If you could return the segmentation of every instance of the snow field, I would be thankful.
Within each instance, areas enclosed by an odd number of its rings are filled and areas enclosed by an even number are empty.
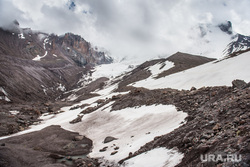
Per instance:
[[[199,88],[206,86],[231,86],[231,82],[236,79],[241,79],[246,81],[244,82],[250,82],[250,65],[249,67],[250,53],[248,52],[240,55],[236,57],[227,59],[217,63],[211,62],[180,72],[158,79],[150,78],[130,84],[135,87],[144,87],[148,89],[168,88],[181,89],[189,89],[194,86],[194,87]]]
[[[90,138],[93,142],[93,150],[91,154],[90,152],[90,157],[97,158],[103,158],[108,161],[117,163],[120,160],[127,157],[130,152],[135,152],[142,146],[148,142],[152,141],[154,137],[169,133],[180,126],[182,121],[184,120],[187,114],[181,111],[177,112],[175,106],[169,105],[160,105],[144,106],[132,108],[126,108],[121,110],[115,111],[110,112],[113,101],[105,106],[91,113],[86,115],[82,118],[82,122],[77,123],[72,125],[66,128],[77,132]],[[107,136],[111,136],[119,139],[106,144],[102,143]],[[111,155],[115,147],[119,147],[117,154]],[[105,148],[103,147],[108,147],[106,152],[100,152],[99,150]]]
[[[154,149],[136,156],[124,162],[123,166],[128,167],[173,167],[180,163],[183,157],[183,154],[179,153],[175,150],[171,149],[171,150],[164,148],[156,148]]]

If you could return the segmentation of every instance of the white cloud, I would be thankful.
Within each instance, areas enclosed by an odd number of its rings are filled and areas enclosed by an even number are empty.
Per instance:
[[[249,36],[250,14],[247,9],[250,5],[250,0],[242,0],[238,1],[234,0],[156,0],[149,1],[141,0],[107,0],[103,1],[95,0],[77,0],[79,1],[69,0],[41,0],[37,1],[29,0],[0,0],[0,19],[5,21],[0,23],[2,25],[9,20],[10,21],[17,19],[20,23],[22,27],[30,27],[33,29],[60,34],[67,32],[71,32],[79,34],[87,40],[110,51],[115,58],[120,59],[126,56],[129,60],[138,58],[144,60],[155,57],[165,55],[169,55],[177,51],[185,51],[194,45],[192,41],[198,38],[197,33],[199,25],[204,24],[210,24],[215,26],[220,23],[229,20],[233,23],[233,30]],[[69,4],[73,1],[76,5],[75,10],[69,10]]]

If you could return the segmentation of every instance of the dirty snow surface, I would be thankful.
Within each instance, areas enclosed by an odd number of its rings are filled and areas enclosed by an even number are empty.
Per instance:
[[[162,78],[156,79],[151,77],[147,79],[139,81],[130,85],[137,87],[144,87],[150,89],[166,88],[185,89],[189,89],[192,87],[200,88],[204,86],[231,86],[231,82],[236,79],[240,79],[244,80],[249,83],[250,79],[250,72],[249,74],[250,68],[249,64],[250,58],[250,52],[246,52],[236,57],[230,58],[216,63],[214,62],[207,63],[188,70],[179,72]]]
[[[154,149],[136,156],[126,161],[125,161],[123,165],[126,167],[173,167],[180,163],[183,157],[183,154],[178,153],[177,151],[172,149],[170,150],[169,150],[165,148],[156,148]]]
[[[133,108],[128,108],[110,112],[112,103],[99,109],[92,113],[86,115],[82,118],[82,122],[72,125],[66,128],[68,129],[79,132],[79,133],[88,137],[93,140],[94,147],[92,152],[89,156],[99,158],[104,157],[105,160],[113,161],[117,162],[122,159],[127,157],[130,152],[135,152],[142,146],[148,142],[152,141],[154,137],[162,135],[170,132],[175,129],[179,127],[184,120],[187,114],[181,111],[177,112],[175,106],[171,105],[158,105],[144,106]],[[118,139],[111,142],[104,144],[103,141],[107,136],[111,136]],[[98,151],[102,149],[107,146],[107,150],[103,152]],[[119,148],[116,153],[115,152],[115,148]],[[111,153],[115,153],[113,156]]]
[[[169,133],[183,124],[187,114],[181,111],[177,111],[175,106],[171,105],[158,105],[144,106],[129,108],[113,111],[111,109],[113,102],[109,103],[89,114],[81,114],[81,111],[89,107],[93,107],[97,106],[96,100],[109,98],[120,93],[113,93],[109,91],[110,87],[105,90],[100,91],[101,96],[93,97],[93,98],[82,101],[75,105],[61,108],[63,112],[56,115],[44,115],[40,118],[44,120],[39,125],[34,125],[29,129],[13,135],[12,136],[23,134],[39,130],[51,125],[61,125],[61,127],[67,130],[78,132],[83,135],[89,138],[93,141],[93,149],[89,156],[93,158],[101,158],[103,165],[117,164],[120,160],[127,157],[131,151],[133,153],[136,151],[142,146],[151,141],[157,136],[163,135]],[[74,124],[68,123],[78,116],[76,115],[84,115],[81,122]],[[109,136],[111,136],[117,139],[107,143],[104,143],[104,139]],[[72,109],[73,106],[86,104],[90,105],[82,109],[80,108]],[[99,152],[105,147],[107,147],[105,152]],[[167,158],[170,155],[166,154]]]

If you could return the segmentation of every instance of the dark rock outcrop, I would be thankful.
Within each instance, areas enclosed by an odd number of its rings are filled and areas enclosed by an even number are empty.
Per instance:
[[[239,79],[232,81],[232,84],[233,88],[243,89],[247,87],[247,83],[243,80],[237,80]]]
[[[114,140],[116,140],[118,139],[111,136],[109,136],[105,138],[103,142],[104,143],[108,143]]]

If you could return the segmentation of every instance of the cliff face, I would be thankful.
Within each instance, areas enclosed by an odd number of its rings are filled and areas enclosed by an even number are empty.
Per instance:
[[[75,35],[71,33],[67,33],[63,36],[59,36],[61,37],[55,36],[51,36],[50,38],[53,44],[52,47],[53,51],[57,48],[61,49],[62,52],[73,60],[80,66],[87,66],[85,65],[93,66],[101,64],[107,64],[113,62],[112,58],[106,55],[105,52],[99,52],[97,48],[93,48],[90,43],[85,40],[78,35]]]
[[[6,98],[10,99],[10,101],[40,101],[57,98],[65,91],[77,87],[77,83],[83,74],[92,67],[98,64],[106,64],[112,62],[112,58],[106,56],[104,52],[100,52],[96,49],[91,47],[91,44],[80,37],[80,36],[68,33],[63,36],[59,36],[38,32],[34,32],[30,29],[22,29],[17,25],[16,26],[15,31],[7,31],[0,28],[0,87],[7,93]]]

